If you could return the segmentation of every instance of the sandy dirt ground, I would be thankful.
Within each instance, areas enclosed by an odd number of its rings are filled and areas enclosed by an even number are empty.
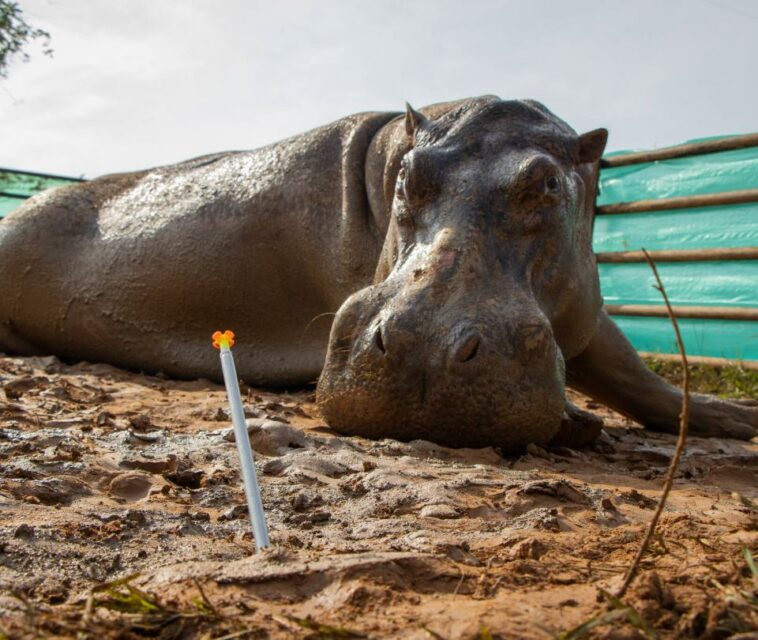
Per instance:
[[[372,441],[338,436],[323,424],[310,392],[274,393],[242,387],[273,547],[255,555],[223,387],[206,381],[182,382],[129,373],[103,365],[64,365],[54,358],[0,358],[0,480],[0,638],[520,638],[552,638],[592,620],[591,638],[757,638],[758,576],[751,575],[749,553],[758,556],[758,444],[691,438],[666,510],[639,577],[623,602],[611,602],[602,592],[618,588],[652,514],[675,443],[673,436],[651,433],[576,394],[574,402],[603,416],[607,425],[598,443],[585,450],[531,448],[523,457],[502,458],[495,449],[453,450],[427,442]],[[586,637],[581,629],[565,637]]]

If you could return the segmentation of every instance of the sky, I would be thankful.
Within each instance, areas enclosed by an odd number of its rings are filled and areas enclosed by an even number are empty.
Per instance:
[[[165,164],[216,151],[255,148],[360,111],[399,111],[407,101],[416,106],[483,94],[537,99],[580,132],[605,125],[610,131],[608,150],[655,148],[705,136],[758,131],[758,2],[752,0],[215,0],[19,0],[28,22],[51,32],[54,57],[46,58],[33,46],[29,63],[13,62],[7,80],[0,79],[0,167],[86,177]]]

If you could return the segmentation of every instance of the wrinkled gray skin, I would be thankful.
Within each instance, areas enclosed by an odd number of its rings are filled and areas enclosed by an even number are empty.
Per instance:
[[[49,353],[182,377],[220,377],[218,359],[208,340],[213,329],[234,328],[239,338],[235,353],[239,376],[256,385],[298,385],[319,380],[317,396],[327,423],[342,433],[403,439],[423,438],[453,446],[498,446],[515,452],[530,442],[582,444],[595,437],[600,421],[565,402],[566,383],[654,429],[675,432],[682,395],[648,370],[603,309],[591,239],[598,166],[608,133],[601,129],[580,136],[540,104],[483,97],[405,113],[362,113],[256,151],[223,153],[139,173],[113,175],[37,195],[0,224],[0,348],[17,354]],[[697,395],[692,401],[691,428],[694,433],[748,439],[758,434],[758,409]]]

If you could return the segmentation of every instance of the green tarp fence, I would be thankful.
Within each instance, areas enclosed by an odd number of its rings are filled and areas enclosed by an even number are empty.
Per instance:
[[[596,216],[593,247],[597,253],[637,251],[642,248],[652,251],[758,247],[758,202]],[[758,189],[758,146],[746,148],[602,169],[598,205]],[[758,309],[758,260],[659,262],[658,267],[671,302],[676,306],[705,306]],[[679,321],[689,355],[758,362],[758,322],[742,319],[683,318]],[[602,291],[607,305],[660,305],[662,301],[647,263],[600,263],[599,270]],[[673,330],[668,318],[615,315],[614,319],[639,351],[669,354],[677,352]],[[0,169],[0,218],[22,203],[24,199],[42,190],[76,182],[76,178]],[[611,158],[630,152],[620,152],[606,157]]]
[[[758,202],[751,203],[596,216],[593,246],[596,252],[608,252],[705,249],[747,247],[758,247]],[[602,169],[598,205],[758,189],[758,147],[754,147]],[[758,308],[758,260],[725,260],[713,262],[660,262],[658,267],[672,305]],[[688,353],[701,356],[751,361],[758,361],[758,322],[746,320],[723,320],[688,318],[679,321]],[[599,264],[602,291],[607,305],[663,304],[660,293],[653,288],[653,276],[647,263]],[[673,330],[667,318],[618,316],[613,317],[640,352],[677,353]]]
[[[60,176],[0,168],[0,218],[5,216],[20,205],[24,200],[45,189],[66,185],[81,181],[79,178]]]

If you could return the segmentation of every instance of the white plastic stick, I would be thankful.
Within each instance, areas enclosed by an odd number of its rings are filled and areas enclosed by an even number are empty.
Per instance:
[[[269,538],[254,462],[252,450],[249,439],[233,356],[229,347],[223,344],[220,347],[220,356],[225,385],[228,397],[237,446],[240,458],[245,491],[257,552],[269,546]]]

